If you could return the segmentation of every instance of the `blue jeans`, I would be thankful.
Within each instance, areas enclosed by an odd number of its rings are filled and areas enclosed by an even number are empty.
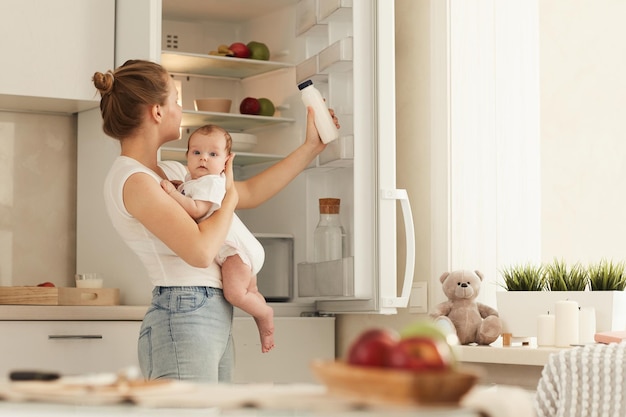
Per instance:
[[[233,316],[233,306],[224,298],[222,289],[207,287],[156,287],[153,291],[152,303],[145,316],[141,327],[138,346],[139,364],[144,377],[149,379],[166,378],[207,382],[231,382],[234,368],[234,350],[231,331]]]

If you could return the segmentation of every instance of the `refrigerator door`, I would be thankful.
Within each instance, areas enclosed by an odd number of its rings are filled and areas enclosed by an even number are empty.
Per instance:
[[[398,308],[407,306],[413,279],[415,251],[414,233],[411,210],[406,191],[396,189],[395,63],[394,1],[357,1],[352,4],[353,13],[354,141],[354,223],[353,227],[354,279],[354,297],[350,299],[317,301],[319,311],[330,313],[353,312],[374,312],[384,314],[395,314]],[[406,245],[406,262],[403,273],[404,281],[398,286],[397,276],[396,215],[399,200],[404,218]]]

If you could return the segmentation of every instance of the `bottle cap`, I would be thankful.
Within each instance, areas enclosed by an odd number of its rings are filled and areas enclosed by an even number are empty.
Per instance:
[[[298,89],[301,90],[302,90],[307,87],[314,84],[313,83],[312,80],[306,80],[298,85]]]
[[[338,214],[340,207],[340,199],[336,198],[319,198],[319,209],[321,214]]]

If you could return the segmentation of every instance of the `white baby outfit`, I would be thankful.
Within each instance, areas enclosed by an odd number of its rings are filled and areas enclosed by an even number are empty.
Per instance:
[[[260,243],[242,222],[236,214],[234,214],[231,226],[224,244],[217,255],[216,262],[221,266],[227,257],[235,255],[239,255],[243,262],[251,268],[252,273],[256,275],[263,265],[265,256],[263,247]],[[213,212],[221,207],[221,203],[225,195],[225,178],[223,174],[221,175],[206,175],[196,179],[192,179],[187,175],[185,182],[180,185],[178,190],[186,196],[198,200],[211,202],[213,205],[207,214],[200,221],[210,216]]]

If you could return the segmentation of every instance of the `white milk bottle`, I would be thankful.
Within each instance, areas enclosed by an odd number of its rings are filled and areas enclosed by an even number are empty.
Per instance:
[[[339,134],[338,130],[328,110],[328,108],[320,92],[314,86],[312,80],[307,80],[298,85],[299,90],[301,91],[303,104],[308,107],[308,106],[312,107],[315,113],[315,124],[321,139],[324,143],[328,143],[338,138]]]

